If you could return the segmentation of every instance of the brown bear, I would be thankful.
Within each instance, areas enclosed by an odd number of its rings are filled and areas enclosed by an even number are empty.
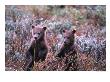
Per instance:
[[[27,52],[26,53],[26,58],[29,59],[30,59],[31,56],[31,59],[29,65],[28,63],[27,70],[32,70],[33,66],[34,66],[34,62],[38,62],[39,60],[44,61],[48,52],[47,44],[46,39],[46,33],[45,35],[46,31],[47,28],[46,27],[38,26],[32,26],[32,37],[30,46]]]
[[[61,48],[58,54],[57,53],[58,58],[59,56],[60,58],[66,56],[64,55],[70,51],[72,46],[73,46],[74,42],[74,35],[76,31],[76,30],[69,31],[63,30],[63,34],[64,38],[63,46]]]
[[[64,41],[62,45],[63,45],[59,51],[57,55],[57,57],[61,58],[62,60],[64,56],[65,57],[66,56],[65,66],[66,65],[65,71],[74,71],[78,70],[77,67],[77,54],[74,48],[75,35],[74,37],[76,30],[72,29],[74,30],[70,31],[63,30]]]

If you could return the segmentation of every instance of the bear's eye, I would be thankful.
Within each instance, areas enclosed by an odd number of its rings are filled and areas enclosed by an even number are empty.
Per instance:
[[[40,33],[37,34],[40,35]]]
[[[65,39],[69,39],[69,37],[64,37]]]
[[[69,39],[69,37],[66,38]]]

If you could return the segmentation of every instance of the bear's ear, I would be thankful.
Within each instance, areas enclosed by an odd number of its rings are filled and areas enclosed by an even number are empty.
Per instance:
[[[63,33],[65,33],[65,30],[63,30]]]
[[[32,26],[32,29],[36,27],[34,26]]]
[[[76,31],[74,28],[72,32],[75,33]]]
[[[46,30],[47,28],[48,27],[43,27],[43,30]]]

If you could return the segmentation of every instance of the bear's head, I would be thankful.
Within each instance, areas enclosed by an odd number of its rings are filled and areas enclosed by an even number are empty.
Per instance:
[[[39,40],[43,38],[44,38],[45,32],[47,28],[48,27],[44,27],[39,25],[37,26],[32,26],[32,36],[35,40]]]
[[[64,44],[70,45],[69,44],[71,45],[74,44],[74,37],[76,30],[74,29],[71,31],[63,30],[64,42]]]

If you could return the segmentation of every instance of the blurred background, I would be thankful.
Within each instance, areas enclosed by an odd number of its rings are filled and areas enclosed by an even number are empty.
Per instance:
[[[75,43],[74,44],[77,54],[77,61],[78,71],[105,71],[106,69],[106,6],[104,5],[49,5],[45,6],[41,5],[6,5],[5,8],[5,70],[9,71],[14,70],[22,71],[26,68],[25,63],[27,63],[26,60],[26,56],[25,54],[28,48],[29,48],[29,44],[32,37],[31,32],[31,26],[34,25],[40,25],[45,26],[48,28],[47,33],[47,38],[49,50],[49,52],[45,61],[43,62],[38,62],[34,65],[33,70],[34,71],[61,71],[65,70],[66,66],[65,61],[66,61],[66,57],[65,57],[60,60],[55,57],[55,53],[57,53],[60,49],[62,43],[64,39],[62,32],[63,29],[68,30],[70,30],[74,28],[76,29],[75,39]]]

